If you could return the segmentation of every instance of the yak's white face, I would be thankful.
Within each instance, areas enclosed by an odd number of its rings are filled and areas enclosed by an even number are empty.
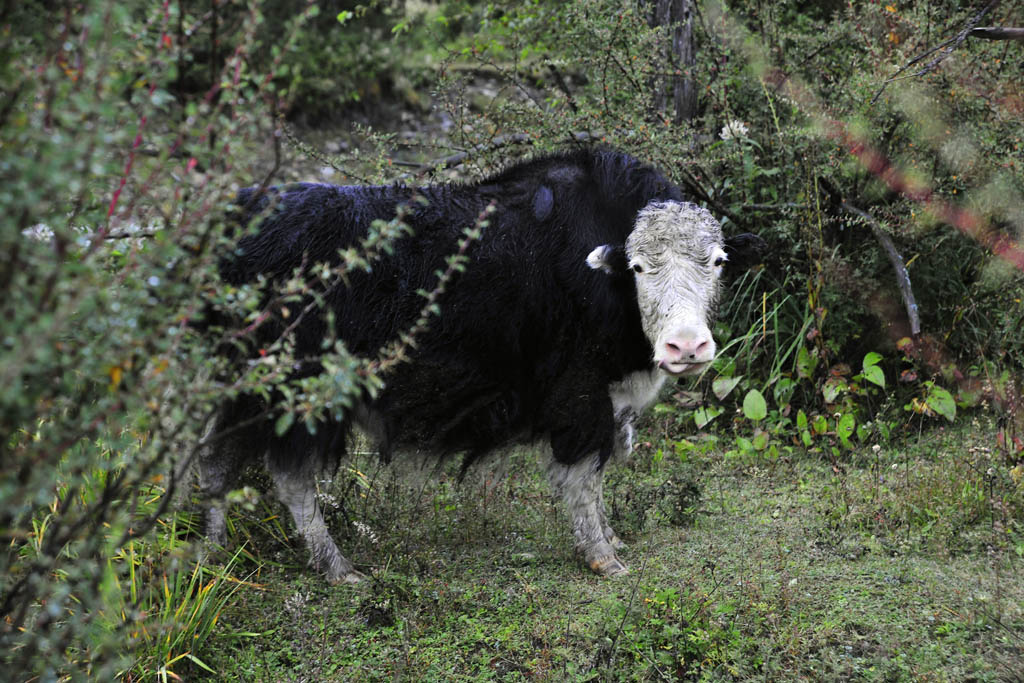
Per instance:
[[[697,374],[714,359],[716,348],[709,326],[717,303],[721,270],[727,259],[721,227],[708,211],[688,202],[651,203],[639,213],[634,227],[625,244],[624,254],[626,265],[633,273],[644,332],[654,348],[653,360],[656,366],[670,375]],[[612,247],[606,245],[593,250],[586,261],[593,268],[611,270]]]

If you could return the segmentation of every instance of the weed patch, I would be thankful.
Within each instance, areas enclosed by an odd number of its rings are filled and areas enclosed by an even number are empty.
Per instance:
[[[355,588],[328,587],[304,566],[303,551],[266,534],[253,549],[261,591],[236,592],[222,619],[224,631],[260,633],[251,638],[214,638],[201,657],[223,679],[614,680],[661,679],[964,680],[1011,680],[1024,661],[1024,587],[1020,584],[1021,535],[1018,493],[994,485],[985,505],[965,505],[976,481],[985,483],[984,454],[976,445],[992,435],[965,429],[928,432],[919,441],[880,453],[860,452],[837,473],[831,461],[806,452],[761,466],[723,457],[718,448],[675,450],[670,442],[651,442],[611,469],[606,494],[629,546],[622,555],[633,573],[616,581],[598,579],[571,561],[571,545],[531,453],[523,452],[457,483],[454,471],[400,473],[357,458],[348,464],[368,476],[356,495],[340,496],[334,520],[370,579]],[[342,472],[324,491],[343,495],[350,475]],[[254,512],[239,511],[236,529],[252,524]],[[687,517],[673,516],[684,502]]]

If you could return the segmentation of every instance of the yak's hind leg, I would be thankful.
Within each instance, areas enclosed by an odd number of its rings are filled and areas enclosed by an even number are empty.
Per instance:
[[[197,458],[200,492],[203,501],[207,506],[204,530],[206,538],[212,543],[223,546],[227,543],[226,515],[227,503],[224,497],[237,481],[242,471],[249,462],[258,462],[265,448],[257,439],[250,438],[251,430],[239,430],[219,436],[219,432],[232,429],[234,415],[230,408],[225,408],[212,422],[203,438],[211,442],[200,448]]]
[[[604,576],[612,576],[628,573],[628,567],[617,557],[615,542],[621,544],[608,524],[603,508],[602,489],[603,469],[598,454],[593,454],[572,465],[564,465],[552,459],[548,467],[548,477],[554,492],[563,500],[572,523],[576,550],[593,571]]]
[[[311,458],[300,464],[288,462],[285,466],[272,456],[267,458],[267,468],[275,484],[278,497],[291,513],[300,534],[303,538],[311,555],[311,562],[332,583],[357,583],[364,577],[339,550],[330,535],[316,497],[316,476],[322,469],[319,460]]]

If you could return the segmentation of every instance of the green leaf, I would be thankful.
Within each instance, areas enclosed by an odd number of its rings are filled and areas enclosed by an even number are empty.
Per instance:
[[[833,403],[840,394],[848,390],[848,386],[845,380],[839,377],[830,377],[825,383],[822,388],[822,392],[826,403]]]
[[[803,430],[807,429],[808,425],[808,419],[806,414],[803,410],[799,410],[797,414],[796,420],[796,424],[798,429]]]
[[[688,461],[690,452],[696,449],[695,445],[683,439],[682,439],[674,443],[674,451],[679,460],[684,463]]]
[[[723,400],[731,393],[742,378],[742,376],[732,377],[726,377],[718,376],[712,383],[712,391],[719,400]]]
[[[863,370],[863,376],[865,380],[869,381],[878,386],[884,388],[885,386],[885,378],[883,370],[876,365],[865,366]]]
[[[289,430],[294,420],[294,413],[290,412],[285,412],[276,420],[274,428],[277,436],[282,436]]]
[[[803,378],[810,378],[813,374],[819,360],[811,354],[805,347],[801,347],[797,353],[796,368],[798,377]]]
[[[811,447],[812,443],[813,443],[811,435],[809,431],[805,429],[801,431],[801,439],[805,447]]]
[[[696,426],[701,429],[717,417],[723,412],[722,408],[717,406],[698,407],[694,412],[694,418]]]
[[[937,414],[945,417],[948,421],[953,422],[956,414],[956,404],[952,395],[946,390],[936,385],[932,385],[926,398],[926,405]]]
[[[185,653],[184,656],[208,672],[215,674],[216,672],[205,663],[197,657],[189,653]]]
[[[855,430],[856,424],[856,420],[852,414],[846,413],[840,418],[837,425],[837,433],[844,446],[849,446],[849,440]]]
[[[768,446],[769,440],[769,434],[765,431],[759,431],[753,436],[752,444],[755,450],[760,451],[764,450]]]
[[[776,384],[773,390],[774,397],[777,405],[781,409],[788,405],[796,387],[796,383],[792,379],[786,378],[781,378]]]
[[[767,414],[767,407],[765,399],[761,392],[756,389],[751,389],[746,395],[743,402],[743,413],[747,418],[755,421],[759,421],[765,418]]]
[[[345,10],[338,13],[336,18],[339,23],[343,25],[349,21],[355,14],[351,11]]]
[[[883,358],[881,355],[875,352],[870,352],[865,355],[862,364],[862,366],[865,371],[870,367],[876,366]]]
[[[826,418],[821,415],[817,415],[814,419],[812,426],[814,433],[819,434],[824,434],[828,429],[828,423]]]

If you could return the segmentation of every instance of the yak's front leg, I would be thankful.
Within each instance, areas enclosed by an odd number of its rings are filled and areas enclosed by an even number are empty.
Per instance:
[[[634,425],[636,414],[633,409],[628,407],[615,412],[616,433],[615,446],[613,453],[613,458],[622,460],[632,451],[636,433]],[[603,487],[599,480],[598,487],[598,508],[606,541],[616,550],[626,547],[625,543],[619,538],[611,526],[607,518],[607,514],[603,499]]]
[[[552,459],[548,467],[548,476],[555,495],[563,500],[572,524],[576,550],[593,571],[605,577],[628,573],[628,569],[616,554],[616,543],[621,544],[608,524],[603,508],[602,489],[603,470],[598,454],[593,454],[572,465],[564,465]]]

